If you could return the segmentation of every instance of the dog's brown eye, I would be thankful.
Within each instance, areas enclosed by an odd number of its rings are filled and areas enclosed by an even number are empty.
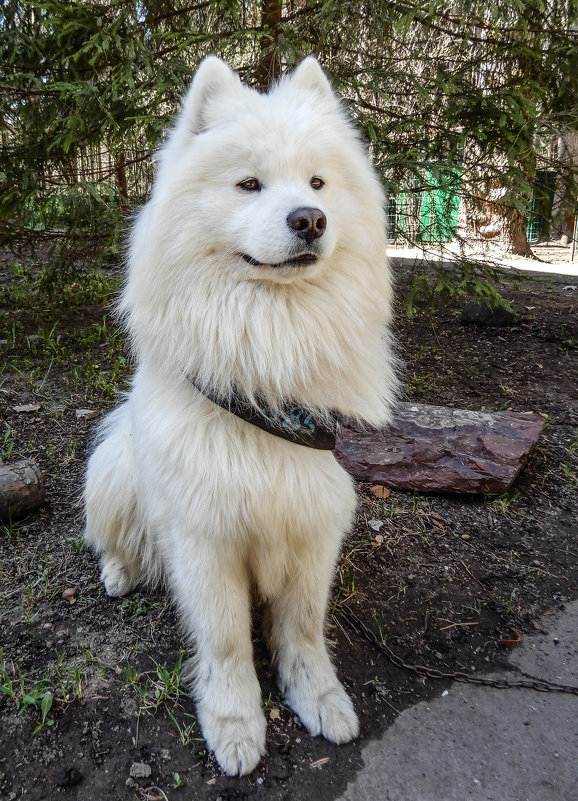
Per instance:
[[[249,178],[239,183],[236,185],[245,191],[250,192],[261,191],[261,185],[257,178]]]
[[[315,176],[311,179],[310,184],[312,188],[317,190],[321,189],[324,185],[324,181],[319,177]]]

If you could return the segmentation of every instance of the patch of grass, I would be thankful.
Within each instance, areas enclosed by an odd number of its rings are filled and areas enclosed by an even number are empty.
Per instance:
[[[511,494],[506,492],[501,495],[493,497],[494,496],[486,496],[485,500],[496,514],[507,516],[510,512],[511,507],[518,498],[520,493]]]
[[[181,650],[174,666],[170,668],[151,659],[154,665],[154,670],[145,672],[135,672],[129,667],[122,670],[121,674],[137,692],[139,697],[141,710],[154,710],[164,705],[170,704],[175,707],[183,696],[188,697],[188,693],[181,675],[182,666],[186,653]]]
[[[167,710],[168,715],[177,730],[180,744],[184,747],[186,747],[202,740],[203,739],[196,736],[196,719],[194,715],[184,712],[183,716],[187,721],[179,721],[171,711]]]
[[[46,726],[52,726],[55,720],[49,716],[55,704],[66,705],[81,698],[82,672],[80,664],[66,665],[64,653],[46,668],[46,675],[40,678],[26,677],[23,673],[20,665],[10,662],[0,654],[0,693],[11,699],[15,706],[16,714],[33,713],[37,722],[34,731],[34,735]]]
[[[66,277],[55,275],[54,271],[43,269],[33,261],[26,264],[15,262],[11,264],[11,281],[0,286],[0,305],[6,309],[31,309],[67,307],[74,308],[86,305],[106,303],[119,292],[120,276],[114,272],[95,268],[69,272]]]
[[[160,606],[159,602],[149,602],[146,597],[137,591],[133,593],[128,597],[123,598],[121,602],[121,608],[123,617],[132,622],[135,622],[144,617],[149,612]]]
[[[15,375],[37,395],[46,392],[51,401],[62,391],[73,392],[90,402],[109,405],[117,400],[119,391],[125,387],[128,375],[128,366],[124,348],[124,336],[120,329],[109,321],[105,309],[119,291],[119,280],[116,275],[95,269],[81,273],[58,282],[58,295],[51,295],[42,272],[13,264],[11,283],[0,287],[0,338],[3,342],[5,373]],[[101,308],[101,319],[93,320]]]
[[[9,462],[13,452],[14,444],[14,433],[10,428],[6,428],[0,440],[0,461],[5,462]]]
[[[184,710],[183,703],[189,701],[189,693],[182,677],[182,668],[186,655],[186,651],[180,651],[175,664],[171,667],[153,660],[154,670],[140,672],[128,667],[122,669],[121,674],[123,678],[137,695],[139,703],[138,716],[143,713],[152,714],[163,708],[175,727],[179,741],[184,748],[203,739],[197,736],[196,716]]]
[[[560,464],[559,469],[566,479],[574,486],[578,486],[578,474],[574,466],[568,461],[564,463]]]

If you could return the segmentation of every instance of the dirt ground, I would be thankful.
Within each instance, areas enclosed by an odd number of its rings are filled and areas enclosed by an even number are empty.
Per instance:
[[[1,409],[0,454],[5,462],[34,457],[46,475],[46,504],[25,519],[0,527],[0,799],[40,801],[59,799],[144,801],[282,799],[335,799],[360,768],[363,742],[380,734],[405,707],[442,692],[446,680],[425,678],[413,669],[396,666],[391,653],[408,663],[474,674],[504,665],[513,640],[529,637],[543,626],[540,619],[577,597],[578,443],[578,278],[530,275],[518,284],[504,283],[501,290],[516,312],[515,323],[507,329],[461,325],[459,302],[425,307],[411,320],[400,310],[409,280],[407,264],[395,263],[400,304],[396,327],[405,368],[406,399],[473,409],[530,411],[544,415],[547,423],[526,467],[509,493],[499,497],[432,496],[394,491],[382,501],[361,485],[357,524],[344,546],[336,578],[328,631],[339,673],[361,717],[361,738],[341,748],[309,735],[282,701],[261,633],[259,609],[255,615],[255,655],[268,722],[267,754],[254,774],[238,780],[224,777],[207,751],[179,673],[185,646],[169,601],[163,592],[138,591],[125,599],[108,599],[99,581],[96,560],[82,545],[82,512],[79,501],[83,468],[97,419],[112,405],[131,372],[121,335],[111,323],[106,303],[117,287],[109,276],[76,278],[50,298],[25,269],[5,258],[2,263],[3,296],[0,311]]]

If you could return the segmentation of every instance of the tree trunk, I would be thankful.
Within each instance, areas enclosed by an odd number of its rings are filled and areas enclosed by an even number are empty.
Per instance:
[[[125,214],[128,208],[128,186],[126,170],[126,161],[124,151],[122,151],[115,157],[115,169],[116,181],[119,192],[120,207],[123,214]]]
[[[564,237],[566,242],[571,241],[575,216],[577,208],[577,200],[576,184],[578,180],[578,172],[575,166],[578,162],[578,132],[572,132],[558,138],[558,175],[552,213],[552,225],[554,238],[560,238]]]
[[[255,81],[259,90],[266,91],[279,76],[281,72],[281,64],[277,50],[277,45],[282,17],[282,0],[263,0],[262,5],[261,25],[262,31],[260,42],[261,51],[259,62],[255,70]]]
[[[500,220],[502,233],[500,238],[503,244],[505,251],[514,255],[533,258],[533,254],[527,239],[526,226],[526,219],[517,208],[503,204],[496,207]]]

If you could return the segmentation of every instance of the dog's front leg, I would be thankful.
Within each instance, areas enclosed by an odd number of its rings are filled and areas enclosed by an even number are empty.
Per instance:
[[[300,562],[298,569],[288,579],[283,591],[271,603],[272,622],[271,635],[279,671],[279,683],[287,701],[312,735],[321,734],[335,743],[347,742],[359,734],[359,723],[351,701],[338,679],[329,658],[324,636],[324,622],[338,544],[322,537],[312,538],[313,548]]]
[[[208,534],[205,542],[183,543],[176,549],[172,572],[183,621],[188,628],[196,650],[189,666],[199,722],[205,739],[224,772],[230,775],[245,775],[255,768],[265,751],[266,720],[262,709],[260,688],[254,667],[251,634],[249,578],[237,554],[229,553],[225,543],[215,543]]]

